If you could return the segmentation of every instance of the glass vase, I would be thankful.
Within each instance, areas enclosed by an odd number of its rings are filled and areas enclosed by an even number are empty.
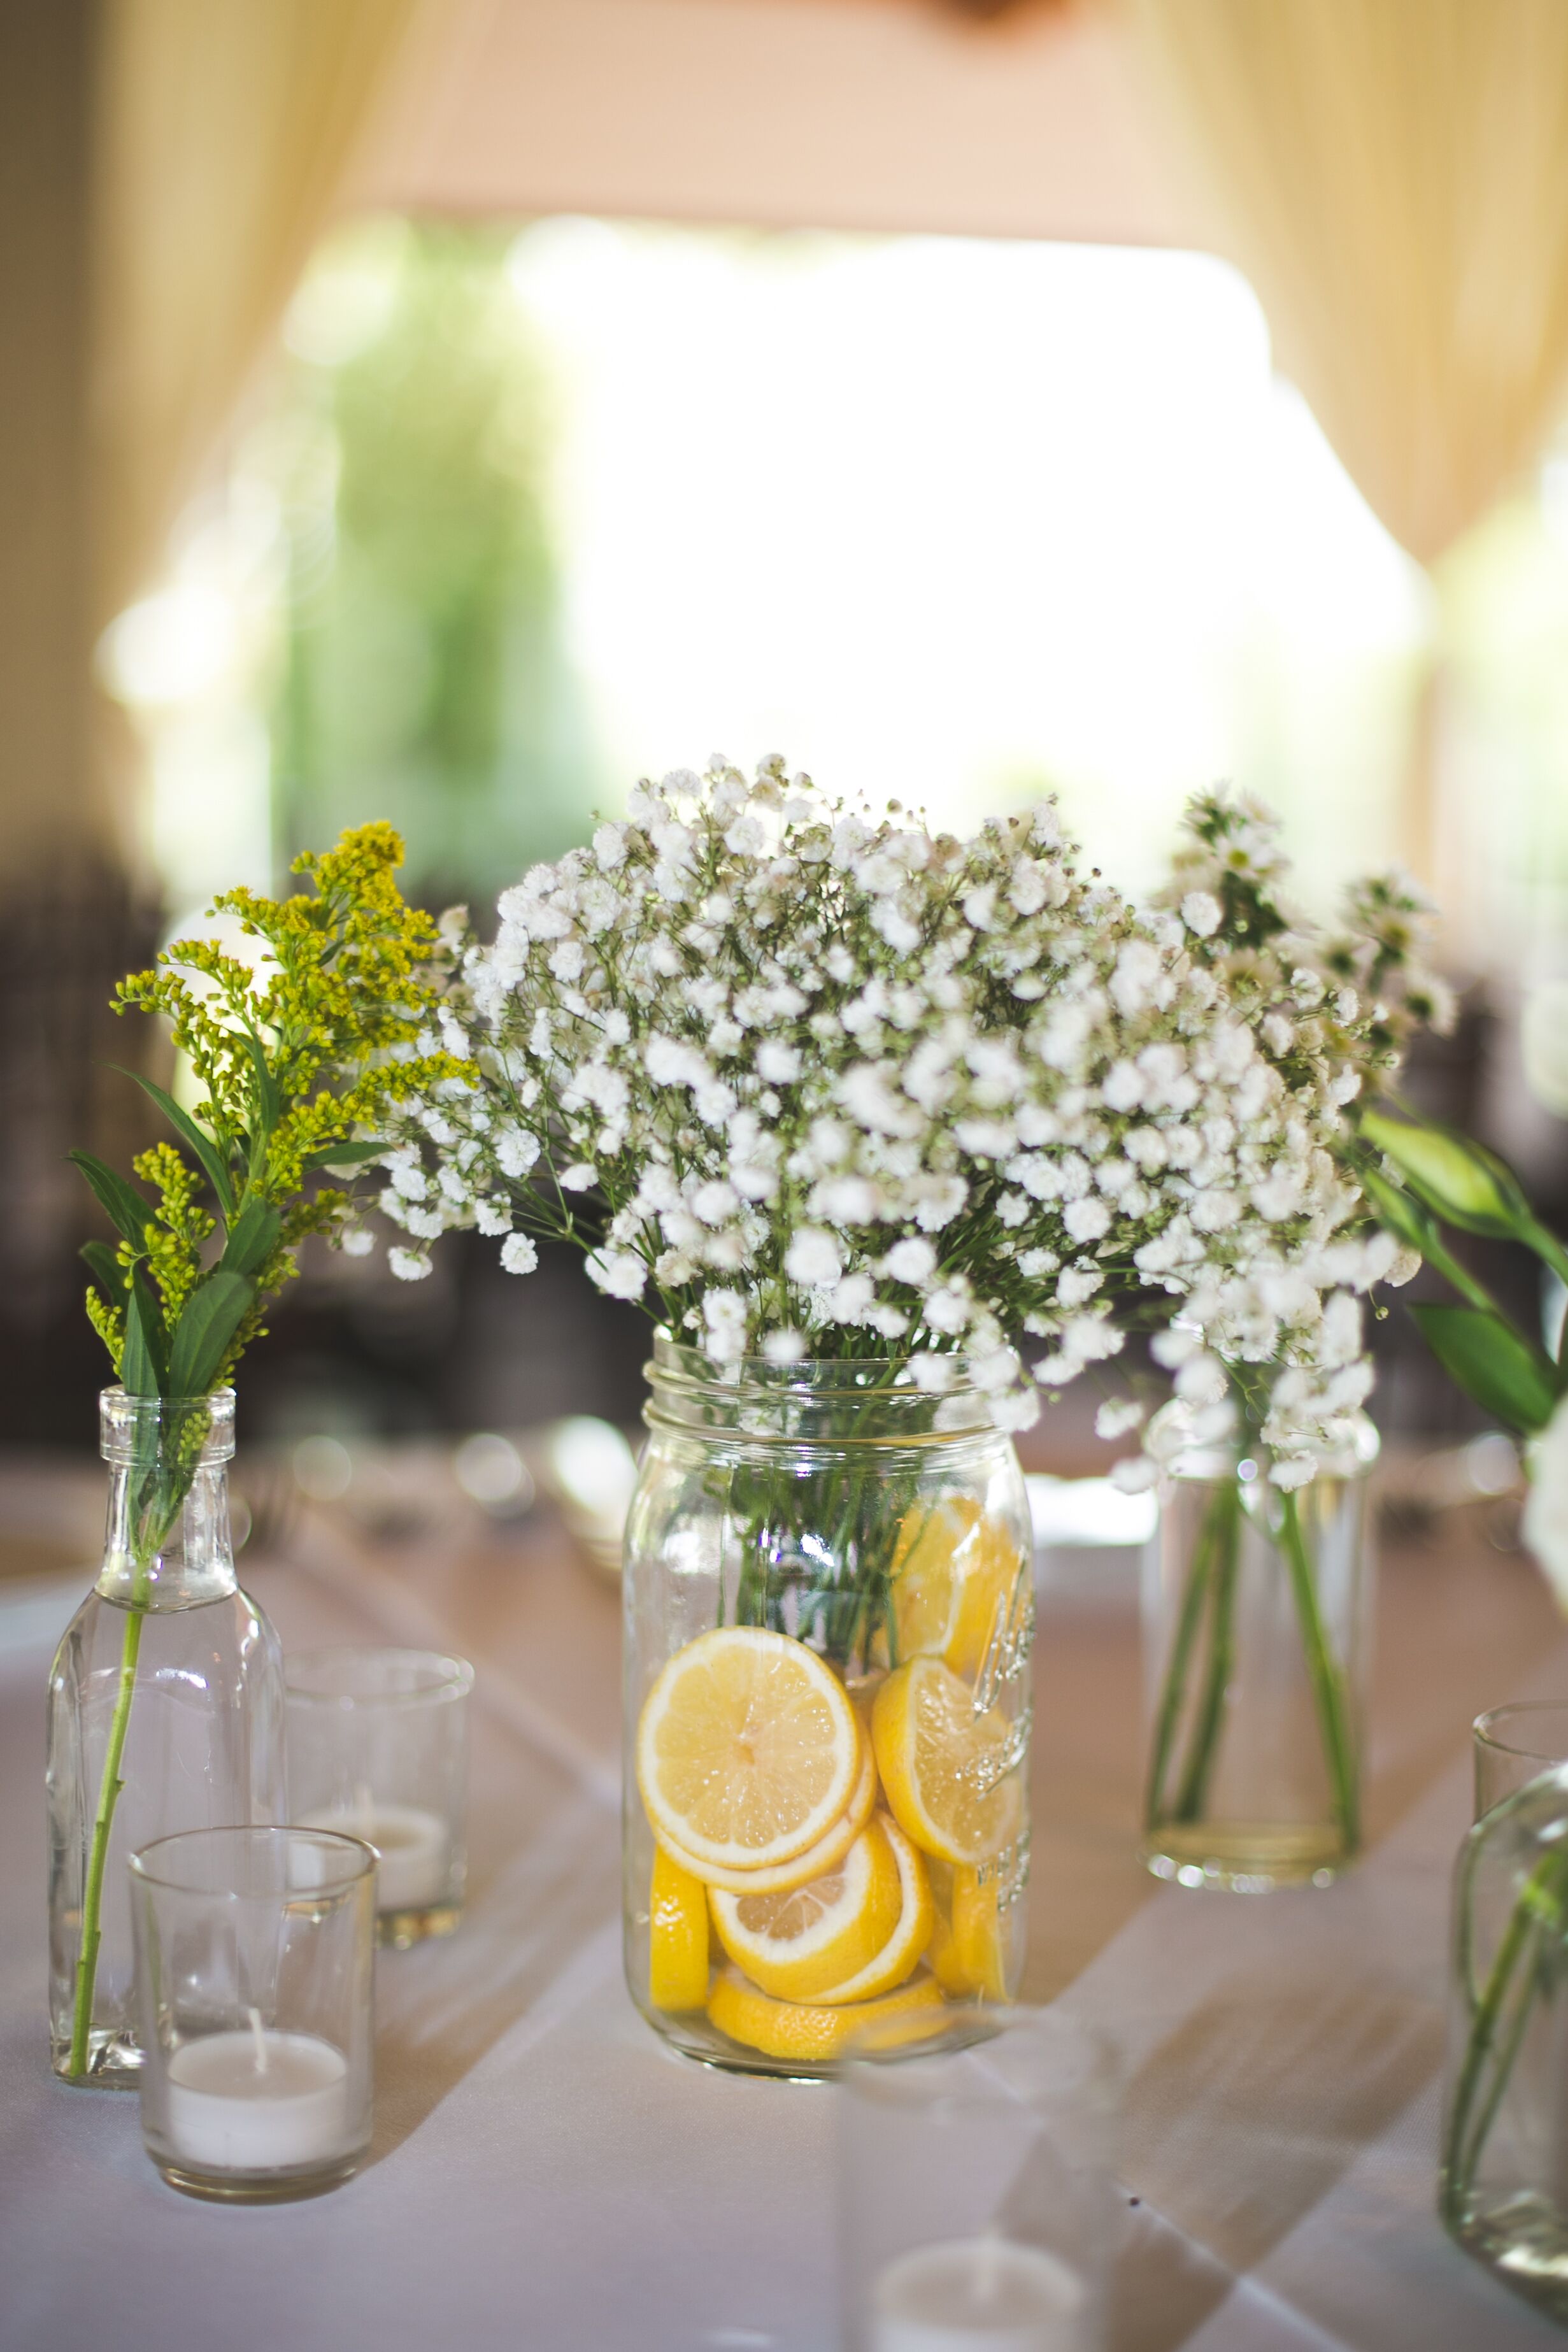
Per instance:
[[[226,1467],[234,1452],[234,1395],[228,1389],[201,1400],[142,1399],[111,1387],[100,1398],[100,1449],[110,1468],[106,1538],[101,1574],[62,1639],[50,1674],[47,1751],[51,2055],[55,2073],[68,2083],[134,2086],[142,2060],[132,2001],[132,1954],[126,1862],[134,1850],[179,1831],[284,1821],[284,1686],[279,1642],[264,1613],[237,1587],[230,1543]]]
[[[1464,1841],[1456,1872],[1449,2048],[1439,2200],[1443,2223],[1465,2250],[1559,2322],[1568,2322],[1568,1764],[1552,1768],[1483,1814]]]
[[[1028,1507],[1016,1453],[982,1393],[958,1381],[943,1394],[925,1393],[896,1360],[719,1364],[661,1337],[656,1345],[647,1444],[626,1527],[625,1566],[625,1960],[631,1994],[660,2033],[690,2055],[742,2070],[803,2077],[823,2074],[868,2023],[912,2049],[971,2036],[983,2010],[1015,1998],[1023,1962],[1033,1600]]]
[[[1142,1857],[1154,1874],[1185,1885],[1253,1893],[1289,1884],[1328,1885],[1360,1847],[1362,1718],[1369,1652],[1372,1566],[1367,1539],[1367,1475],[1377,1448],[1368,1424],[1353,1466],[1288,1492],[1270,1482],[1259,1463],[1209,1452],[1179,1456],[1162,1485],[1160,1526],[1145,1557],[1143,1604],[1147,1739]]]

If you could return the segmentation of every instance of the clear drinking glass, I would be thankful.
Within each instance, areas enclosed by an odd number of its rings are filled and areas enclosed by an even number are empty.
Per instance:
[[[921,2035],[972,2032],[977,2006],[1013,1999],[1023,1960],[1033,1586],[1029,1511],[1015,1449],[980,1391],[962,1383],[933,1396],[894,1360],[719,1364],[661,1336],[656,1342],[647,1446],[627,1522],[625,1574],[625,1960],[631,1994],[660,2032],[689,2053],[748,2071],[809,2076],[827,2073],[869,2003],[890,2002]],[[731,1817],[731,1766],[819,1734],[833,1722],[833,1779],[810,1833],[760,1869]]]
[[[373,2099],[374,1853],[359,1840],[305,1829],[278,1826],[195,1831],[155,1841],[130,1859],[139,2021],[146,2056],[141,2075],[142,2132],[149,2154],[169,2183],[194,2195],[231,2202],[268,2202],[314,2194],[337,2185],[357,2169],[370,2146]]]
[[[1018,2010],[990,2037],[962,2052],[920,2054],[890,2066],[873,2030],[852,2051],[839,2089],[837,2205],[844,2336],[850,2352],[1093,2352],[1104,2340],[1106,2291],[1124,2208],[1113,2172],[1119,2071],[1115,2052],[1102,2037],[1052,2012]]]
[[[50,1670],[47,1768],[51,2050],[54,2071],[68,2082],[133,2086],[142,2059],[131,2010],[132,1946],[125,1866],[130,1852],[168,1833],[211,1825],[282,1821],[285,1816],[282,1672],[279,1642],[265,1614],[237,1585],[229,1532],[226,1467],[234,1452],[234,1391],[187,1401],[133,1397],[114,1387],[100,1397],[101,1451],[110,1468],[107,1528],[102,1571],[64,1636]]]
[[[1568,1761],[1568,1701],[1511,1702],[1480,1714],[1474,1721],[1475,1817],[1477,1822],[1502,1800],[1553,1767]]]
[[[468,1706],[474,1670],[465,1661],[429,1651],[341,1649],[290,1654],[285,1661],[290,1806],[300,1822],[363,1839],[378,1856],[376,1900],[379,1940],[398,1949],[454,1930],[461,1918],[466,1873]]]
[[[1568,2322],[1568,1763],[1536,1775],[1480,1816],[1460,1848],[1455,1884],[1450,2029],[1439,2211],[1446,2226],[1464,2249],[1559,2322]]]
[[[1362,1724],[1370,1648],[1373,1567],[1367,1534],[1367,1475],[1378,1444],[1369,1423],[1352,1475],[1321,1474],[1293,1493],[1271,1484],[1259,1463],[1209,1452],[1183,1456],[1162,1484],[1160,1528],[1145,1556],[1143,1609],[1147,1754],[1143,1857],[1154,1874],[1183,1884],[1251,1892],[1291,1883],[1328,1884],[1360,1846]]]

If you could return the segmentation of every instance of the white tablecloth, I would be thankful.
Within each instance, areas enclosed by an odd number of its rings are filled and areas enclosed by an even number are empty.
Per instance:
[[[384,1549],[318,1522],[249,1579],[290,1646],[346,1640],[442,1640],[477,1661],[473,1906],[458,1937],[380,1961],[376,2142],[367,2171],[335,2195],[291,2207],[226,2210],[184,2200],[161,2184],[142,2152],[134,2098],[57,2085],[45,2063],[41,1796],[43,1622],[22,1622],[0,1665],[0,2344],[5,2352],[395,2352],[444,2343],[469,2351],[825,2352],[835,2343],[833,2092],[706,2071],[668,2053],[634,2011],[620,1980],[617,1916],[616,1595],[547,1530],[519,1540],[449,1535]],[[1116,2297],[1115,2352],[1543,2352],[1562,2336],[1447,2244],[1431,2213],[1447,1870],[1468,1812],[1464,1725],[1477,1706],[1534,1687],[1568,1691],[1568,1653],[1527,1569],[1477,1553],[1415,1556],[1391,1581],[1373,1770],[1373,1820],[1388,1824],[1363,1866],[1334,1890],[1241,1899],[1154,1889],[1131,1861],[1135,1643],[1127,1580],[1047,1591],[1042,1615],[1034,1991],[1105,2023],[1124,2042],[1131,2069],[1123,2170],[1132,2201]]]

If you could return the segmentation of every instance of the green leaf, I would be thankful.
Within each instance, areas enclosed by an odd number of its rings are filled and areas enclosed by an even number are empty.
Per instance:
[[[170,1394],[164,1325],[157,1298],[144,1267],[139,1263],[132,1270],[126,1303],[126,1326],[121,1369],[121,1384],[130,1395],[163,1396]]]
[[[255,1034],[247,1030],[243,1033],[243,1041],[256,1071],[260,1124],[264,1132],[270,1133],[279,1123],[282,1111],[282,1099],[276,1078],[267,1060],[263,1046]]]
[[[305,1171],[357,1165],[374,1160],[388,1149],[384,1139],[365,1142],[347,1142],[321,1149],[306,1156],[301,1164]]]
[[[1395,1120],[1374,1109],[1363,1113],[1359,1123],[1360,1132],[1395,1164],[1414,1190],[1440,1217],[1466,1231],[1494,1238],[1520,1237],[1531,1223],[1530,1206],[1520,1184],[1504,1161],[1469,1139],[1435,1125]]]
[[[1503,1317],[1468,1307],[1416,1303],[1410,1308],[1433,1352],[1456,1382],[1487,1411],[1528,1435],[1542,1430],[1551,1418],[1557,1400],[1552,1366]]]
[[[164,1088],[137,1071],[112,1066],[134,1080],[159,1107],[195,1155],[212,1183],[226,1218],[233,1213],[234,1195],[231,1178],[216,1144]]]
[[[281,1213],[260,1198],[252,1198],[229,1229],[220,1262],[221,1267],[246,1276],[253,1276],[274,1247],[282,1224]]]
[[[209,1393],[236,1331],[253,1301],[256,1287],[248,1279],[220,1265],[201,1283],[188,1299],[174,1336],[169,1362],[169,1395],[183,1398],[203,1397]]]
[[[79,1254],[89,1268],[96,1285],[111,1305],[123,1306],[128,1287],[127,1275],[111,1249],[101,1241],[90,1241],[82,1246]]]
[[[139,1250],[144,1246],[145,1231],[153,1213],[152,1206],[128,1181],[90,1154],[79,1149],[71,1150],[67,1157],[79,1168],[118,1231]]]

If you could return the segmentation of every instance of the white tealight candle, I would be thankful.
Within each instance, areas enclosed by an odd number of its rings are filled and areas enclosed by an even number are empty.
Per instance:
[[[444,1902],[448,1891],[450,1842],[447,1825],[442,1816],[424,1809],[373,1801],[363,1807],[314,1816],[307,1826],[353,1835],[374,1846],[378,1858],[376,1905],[379,1913],[419,1910]]]
[[[919,2247],[885,2266],[873,2287],[869,2338],[871,2352],[1088,2352],[1087,2298],[1084,2282],[1065,2262],[1039,2249],[994,2237],[980,2237]]]
[[[178,2159],[208,2172],[257,2173],[336,2160],[355,2151],[350,2127],[347,2061],[340,2050],[317,2036],[263,2028],[254,2016],[250,2029],[219,2032],[184,2043],[172,2053],[166,2071],[167,2134]]]

